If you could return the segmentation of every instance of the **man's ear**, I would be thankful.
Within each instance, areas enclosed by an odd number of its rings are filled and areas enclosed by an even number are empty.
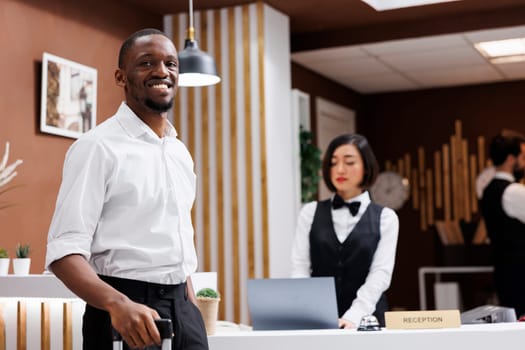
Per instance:
[[[120,68],[115,71],[115,80],[117,85],[123,87],[125,87],[126,83],[126,78],[124,73],[122,69],[121,70]]]

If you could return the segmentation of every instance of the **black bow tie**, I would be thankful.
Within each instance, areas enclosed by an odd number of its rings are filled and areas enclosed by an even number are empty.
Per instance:
[[[353,217],[354,216],[358,213],[360,206],[361,203],[357,201],[352,202],[348,203],[343,200],[339,195],[335,195],[333,200],[332,205],[334,209],[339,209],[346,206],[350,211]]]

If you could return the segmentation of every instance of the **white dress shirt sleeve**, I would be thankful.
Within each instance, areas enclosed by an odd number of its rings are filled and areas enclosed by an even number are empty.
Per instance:
[[[89,261],[93,236],[100,218],[105,196],[105,174],[107,170],[107,161],[104,161],[104,151],[102,147],[88,138],[81,139],[75,142],[67,152],[63,172],[63,177],[56,204],[55,212],[49,230],[45,266],[47,270],[52,262],[70,254],[81,254]]]
[[[292,268],[291,276],[294,278],[300,278],[311,277],[310,249],[309,236],[313,219],[317,206],[317,202],[311,202],[304,205],[299,214],[296,229],[292,250],[291,260]]]
[[[363,315],[372,314],[375,310],[376,305],[382,293],[387,290],[390,284],[394,266],[399,227],[399,221],[395,212],[391,209],[385,207],[382,211],[380,221],[380,231],[381,237],[374,255],[370,270],[364,284],[357,290],[357,295],[350,308],[341,317],[350,321],[357,327]]]
[[[503,209],[507,215],[520,221],[525,224],[525,186],[519,183],[511,183],[505,190],[502,197],[502,205]]]

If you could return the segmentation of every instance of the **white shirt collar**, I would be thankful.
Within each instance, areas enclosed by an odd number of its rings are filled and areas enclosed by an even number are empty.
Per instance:
[[[511,173],[502,171],[496,171],[494,178],[496,178],[510,181],[511,182],[515,182],[515,178]]]
[[[119,123],[125,131],[127,133],[132,137],[137,138],[143,135],[143,134],[147,134],[158,139],[159,138],[151,128],[138,117],[128,105],[124,102],[122,102],[116,114],[116,117]],[[168,128],[166,132],[166,137],[177,137],[177,133],[175,129],[172,124],[168,120]]]

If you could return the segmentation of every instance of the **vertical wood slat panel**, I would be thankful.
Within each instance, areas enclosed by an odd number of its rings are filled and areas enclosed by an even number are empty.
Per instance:
[[[3,310],[4,308],[4,304],[2,303],[0,303],[0,350],[6,350],[6,329]]]
[[[63,305],[63,350],[73,350],[73,344],[72,313],[72,302],[64,302]]]
[[[428,225],[433,225],[434,223],[434,210],[433,181],[432,170],[430,169],[426,169],[426,183],[427,189],[426,194],[427,198],[427,221]]]
[[[453,207],[453,215],[454,213],[453,220],[460,220],[460,213],[459,209],[460,205],[458,195],[457,168],[457,145],[455,136],[450,136],[450,154],[451,176],[451,196]]]
[[[485,140],[483,136],[479,136],[477,140],[478,150],[478,172],[482,172],[486,166],[485,161]]]
[[[417,169],[413,168],[411,172],[413,186],[412,187],[412,203],[413,209],[418,209],[419,207],[419,189],[418,176]]]
[[[41,322],[40,326],[41,330],[41,350],[50,350],[50,307],[49,302],[41,302],[41,308],[40,312],[41,316]]]
[[[401,177],[404,177],[404,173],[405,169],[404,162],[403,158],[398,158],[397,163],[397,171]]]
[[[475,155],[471,153],[470,158],[470,181],[471,205],[472,203],[471,208],[472,213],[477,213],[478,211],[478,201],[476,191],[477,166],[477,160]]]
[[[269,242],[268,205],[267,182],[266,140],[265,96],[264,81],[265,72],[264,59],[265,54],[264,49],[264,3],[258,0],[257,6],[258,55],[259,91],[260,114],[259,119],[259,125],[261,145],[261,172],[262,176],[261,181],[262,190],[261,195],[262,236],[263,246],[263,277],[269,277]]]
[[[461,190],[462,192],[464,213],[463,217],[467,222],[471,222],[471,206],[470,199],[469,172],[468,145],[467,140],[463,139],[461,143],[462,149],[462,161],[461,166],[462,174],[462,186]]]
[[[411,169],[411,157],[409,153],[404,154],[405,176],[406,177],[410,186],[412,186]]]
[[[235,8],[227,8],[228,17],[229,33],[228,32],[230,66],[233,68],[229,70],[230,92],[229,90],[230,112],[230,137],[231,147],[230,151],[231,155],[231,187],[232,209],[232,253],[233,259],[232,263],[233,275],[234,317],[236,321],[240,321],[240,278],[239,233],[238,193],[237,172],[238,153],[237,150],[237,103],[236,98],[237,94],[236,77],[236,73],[235,68],[237,63],[236,58],[235,12]]]
[[[27,350],[27,316],[26,303],[22,301],[18,301],[17,304],[17,350]]]
[[[439,209],[443,207],[442,186],[442,171],[441,164],[442,166],[441,153],[439,150],[434,152],[434,166],[435,182],[434,180],[435,186],[435,204],[436,208],[440,208]]]
[[[173,112],[174,126],[178,134],[181,132],[181,118],[179,106],[181,105],[180,90],[179,87],[176,96],[175,94]],[[173,33],[172,34],[172,40],[177,46],[177,41],[176,39],[179,35],[179,27],[180,23],[178,14],[171,16],[172,22]],[[177,47],[177,51],[182,51],[184,47]],[[180,134],[178,137],[180,138]]]
[[[223,150],[223,140],[222,133],[223,125],[222,120],[223,116],[222,109],[223,105],[222,103],[223,95],[222,84],[218,84],[215,88],[216,131],[216,138],[215,153],[217,181],[217,245],[218,255],[217,253],[218,273],[218,290],[224,292],[225,288],[225,276],[226,272],[224,260],[224,250],[225,246],[224,231],[224,196],[223,181],[224,177]],[[218,67],[222,67],[221,27],[221,13],[219,9],[214,12],[214,46],[216,63]],[[219,319],[225,319],[225,307],[219,308]]]
[[[251,126],[252,122],[251,87],[251,72],[252,68],[250,62],[250,28],[249,5],[242,6],[243,45],[244,69],[244,78],[245,84],[244,89],[245,103],[244,101],[245,145],[245,163],[246,189],[247,240],[248,278],[255,278],[255,254],[254,231],[254,213],[253,184],[254,178],[252,168],[253,161],[252,156],[252,130]]]
[[[451,221],[451,214],[452,210],[451,205],[451,198],[450,189],[451,191],[450,182],[450,150],[448,144],[444,144],[442,147],[443,163],[443,182],[444,218],[446,222]]]
[[[210,167],[209,160],[209,149],[210,145],[209,138],[209,100],[208,98],[209,88],[205,87],[201,89],[202,93],[201,97],[202,111],[202,119],[201,128],[202,132],[201,145],[200,147],[202,151],[202,168],[200,172],[203,179],[202,181],[203,219],[202,235],[203,243],[203,259],[204,271],[211,271],[211,245],[210,222],[210,175],[209,171]],[[203,51],[208,52],[208,20],[207,12],[203,10],[201,18],[201,46]]]

